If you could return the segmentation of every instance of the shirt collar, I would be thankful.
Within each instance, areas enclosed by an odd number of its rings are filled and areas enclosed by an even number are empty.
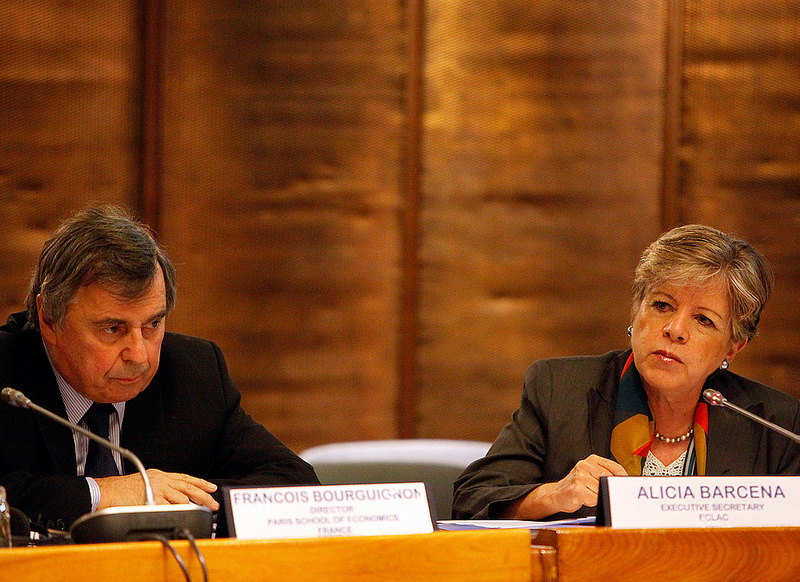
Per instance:
[[[46,344],[43,342],[48,359],[55,376],[57,384],[63,400],[66,410],[68,419],[75,424],[79,424],[81,420],[90,407],[94,402],[77,392],[63,377],[54,365]],[[113,403],[121,426],[125,407],[125,402]]]

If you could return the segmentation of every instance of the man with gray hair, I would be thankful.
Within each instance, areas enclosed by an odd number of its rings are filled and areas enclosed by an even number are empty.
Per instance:
[[[20,390],[35,403],[88,428],[138,455],[147,469],[157,502],[165,504],[191,502],[218,510],[221,485],[286,485],[319,483],[313,469],[245,413],[219,347],[213,342],[165,331],[165,321],[176,300],[176,269],[146,227],[115,206],[92,206],[64,223],[44,245],[27,297],[27,312],[13,314],[0,330],[0,385]],[[10,503],[49,528],[65,529],[79,516],[104,507],[140,504],[143,500],[142,479],[131,464],[86,438],[29,411],[0,405],[0,484],[6,487]]]

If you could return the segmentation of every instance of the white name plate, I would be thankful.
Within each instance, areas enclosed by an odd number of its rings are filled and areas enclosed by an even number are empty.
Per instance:
[[[434,530],[425,485],[421,483],[391,483],[263,488],[232,488],[227,491],[225,500],[228,507],[229,535],[241,539],[312,538],[318,537],[388,535],[429,533]]]
[[[640,529],[647,528],[750,527],[773,527],[800,526],[800,476],[761,476],[711,477],[695,476],[691,477],[605,477],[601,478],[598,522],[616,528]]]

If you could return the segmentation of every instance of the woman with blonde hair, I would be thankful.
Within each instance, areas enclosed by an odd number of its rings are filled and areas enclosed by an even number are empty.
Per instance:
[[[594,514],[601,475],[745,475],[800,474],[800,445],[748,419],[721,408],[707,406],[701,396],[705,388],[717,390],[731,402],[796,433],[800,431],[800,403],[796,398],[728,371],[729,365],[755,335],[761,314],[773,288],[772,272],[764,257],[748,243],[707,226],[687,225],[669,231],[644,250],[634,277],[629,349],[596,356],[560,358],[535,362],[526,372],[521,405],[485,456],[468,467],[456,483],[453,518],[553,519]]]

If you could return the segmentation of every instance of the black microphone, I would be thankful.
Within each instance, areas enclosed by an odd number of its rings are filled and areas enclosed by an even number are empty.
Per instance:
[[[703,397],[706,402],[715,406],[722,406],[730,409],[783,435],[799,443],[800,443],[800,435],[792,432],[782,427],[764,419],[736,405],[729,402],[719,391],[710,388],[703,391]]]
[[[144,482],[146,506],[120,506],[107,508],[81,516],[70,527],[70,535],[76,543],[89,543],[134,541],[155,534],[172,538],[186,530],[196,538],[210,538],[212,530],[212,511],[207,507],[193,504],[157,505],[154,496],[150,481],[143,464],[137,456],[129,450],[118,446],[86,429],[35,404],[21,392],[6,386],[0,393],[3,399],[12,406],[29,409],[84,435],[96,442],[119,453],[122,457],[131,461],[136,467]]]

